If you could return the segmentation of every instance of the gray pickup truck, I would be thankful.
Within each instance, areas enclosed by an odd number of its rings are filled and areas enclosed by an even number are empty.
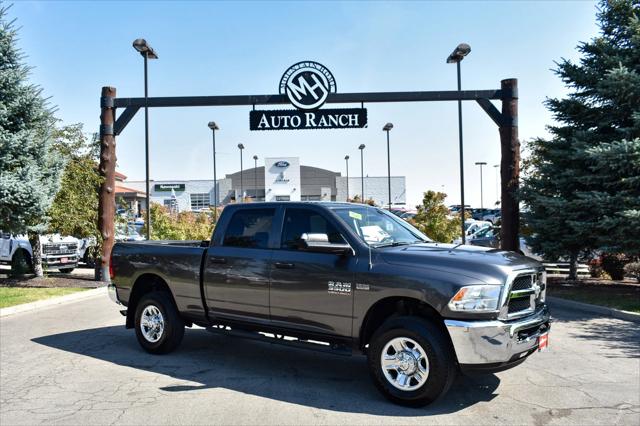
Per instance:
[[[134,328],[140,345],[148,352],[156,354],[172,352],[182,341],[185,326],[197,325],[214,332],[267,340],[271,342],[344,354],[366,353],[371,374],[376,387],[391,401],[417,407],[428,404],[447,391],[459,370],[497,371],[513,367],[546,345],[550,318],[545,302],[545,276],[541,263],[515,253],[479,247],[434,243],[411,225],[384,210],[357,204],[280,202],[229,205],[224,209],[210,242],[162,241],[116,243],[112,252],[110,297],[126,307],[126,328]]]

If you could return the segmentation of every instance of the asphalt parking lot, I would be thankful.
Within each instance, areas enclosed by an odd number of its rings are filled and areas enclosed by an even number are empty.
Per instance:
[[[551,310],[555,318],[548,351],[536,354],[519,367],[493,375],[460,378],[445,398],[426,408],[411,409],[393,405],[381,397],[370,382],[363,357],[347,358],[215,335],[200,329],[187,330],[183,344],[176,353],[164,356],[151,356],[140,350],[132,330],[125,330],[116,306],[105,295],[33,312],[13,315],[0,319],[0,421],[1,425],[48,423],[71,424],[494,424],[640,424],[640,332],[638,324],[607,318],[598,318],[575,312]]]

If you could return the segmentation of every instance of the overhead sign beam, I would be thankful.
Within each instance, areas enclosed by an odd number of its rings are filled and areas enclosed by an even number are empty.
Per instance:
[[[397,102],[446,101],[462,100],[467,101],[475,101],[481,99],[492,99],[497,100],[518,97],[510,90],[493,89],[495,90],[438,91],[394,92],[333,93],[329,93],[326,103],[374,103]],[[164,97],[148,97],[148,107],[186,107],[209,106],[241,106],[291,104],[286,95],[278,94],[271,95],[244,95],[210,96]],[[140,108],[145,106],[145,98],[115,98],[114,103],[115,108],[132,107]]]

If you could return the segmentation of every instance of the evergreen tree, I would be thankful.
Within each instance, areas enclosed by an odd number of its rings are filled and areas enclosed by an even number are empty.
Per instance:
[[[0,228],[4,231],[16,234],[28,233],[34,255],[32,260],[34,269],[37,275],[42,275],[39,234],[46,230],[46,213],[57,190],[62,164],[60,156],[52,150],[49,134],[54,124],[52,114],[41,94],[40,88],[28,82],[29,69],[24,62],[24,57],[16,45],[17,34],[12,21],[7,20],[7,8],[0,2]]]
[[[548,99],[546,103],[558,124],[549,127],[552,139],[539,138],[529,142],[530,156],[524,163],[525,176],[522,195],[529,209],[526,219],[533,233],[528,239],[533,249],[551,259],[569,256],[571,264],[570,277],[576,278],[576,265],[580,253],[601,248],[618,251],[638,252],[640,204],[639,158],[640,145],[640,2],[636,0],[610,0],[601,2],[597,16],[601,33],[589,42],[579,44],[577,48],[582,56],[577,63],[564,59],[557,64],[556,73],[572,92],[564,99]]]

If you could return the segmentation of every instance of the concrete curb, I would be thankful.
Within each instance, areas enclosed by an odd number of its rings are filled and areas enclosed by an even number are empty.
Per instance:
[[[556,297],[547,296],[547,301],[551,306],[555,305],[559,307],[593,313],[634,322],[640,322],[640,314],[606,307],[583,303]]]
[[[0,309],[0,318],[15,314],[32,311],[51,306],[82,300],[101,295],[107,296],[107,287],[103,287],[82,291],[62,296],[50,298],[34,302],[22,304]]]

